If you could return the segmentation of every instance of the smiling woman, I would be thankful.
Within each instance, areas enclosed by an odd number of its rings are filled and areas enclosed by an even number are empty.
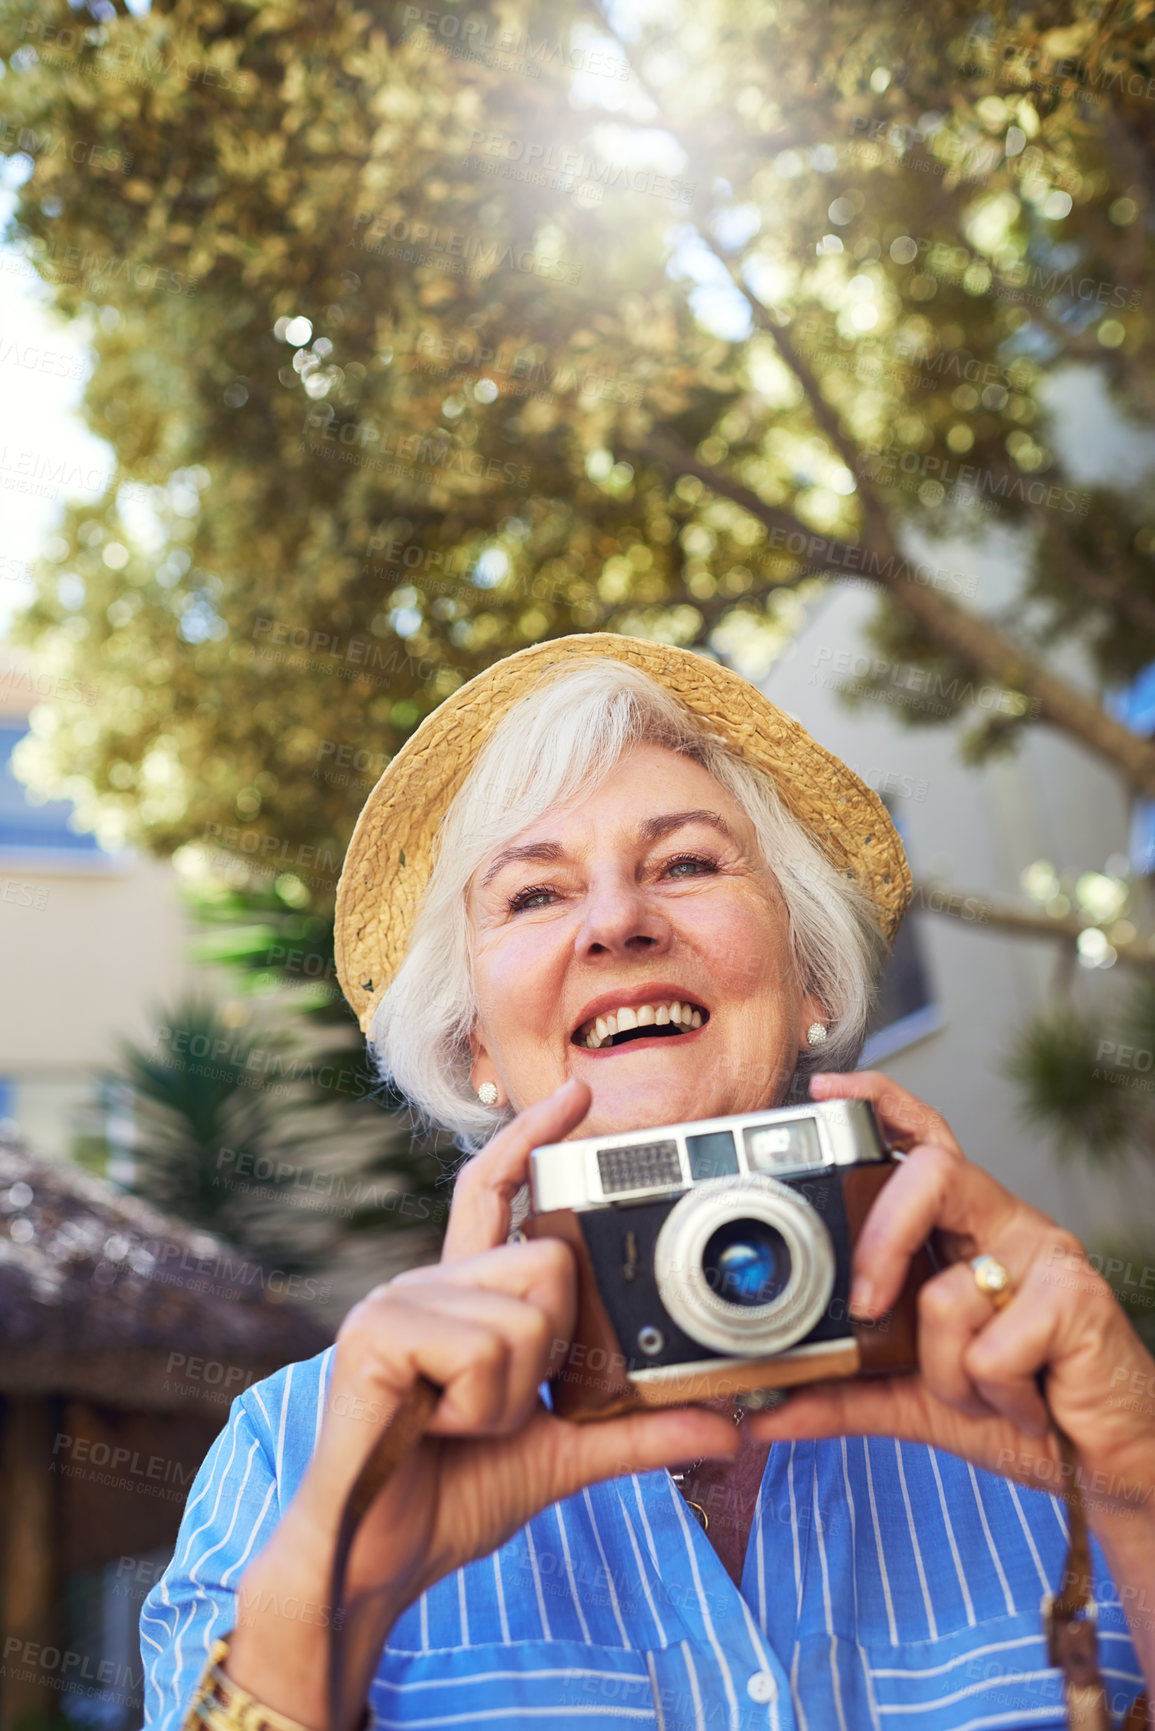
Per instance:
[[[626,753],[585,797],[554,811],[522,834],[549,829],[549,861],[510,860],[470,898],[476,1015],[472,1071],[474,1086],[490,1079],[516,1111],[576,1074],[589,1082],[595,1094],[585,1133],[638,1128],[660,1121],[751,1109],[780,1099],[805,1047],[801,1029],[832,1013],[798,971],[787,909],[759,855],[752,824],[706,769],[663,746],[643,744]],[[711,797],[721,810],[701,815],[692,802]],[[666,1034],[657,1030],[657,1014],[667,1015]],[[638,1025],[648,1011],[654,1032]],[[544,862],[551,876],[538,880]]]
[[[1105,1731],[1155,1679],[1155,1406],[1115,1401],[1113,1388],[1155,1387],[1155,1365],[1077,1241],[966,1158],[943,1118],[880,1074],[853,1072],[874,976],[911,896],[902,848],[877,796],[743,679],[693,653],[612,635],[540,644],[490,668],[431,714],[392,761],[360,816],[337,897],[337,961],[342,985],[384,1068],[431,1119],[476,1150],[459,1171],[441,1261],[380,1286],[349,1314],[331,1351],[245,1392],[194,1485],[173,1565],[148,1600],[141,1623],[154,1731],[355,1731],[361,1701],[380,1726],[533,1728],[554,1717],[604,1730],[857,1731],[893,1716],[909,1731],[1062,1726]],[[592,1371],[624,1358],[599,1284],[602,1273],[640,1290],[658,1264],[642,1211],[666,1207],[675,1176],[651,1128],[770,1107],[809,1094],[825,1117],[866,1101],[904,1158],[889,1163],[844,1245],[850,1286],[834,1292],[819,1322],[882,1342],[919,1249],[934,1238],[939,1261],[918,1290],[917,1370],[843,1368],[791,1393],[781,1411],[735,1412],[729,1392],[757,1387],[748,1300],[780,1266],[773,1238],[713,1233],[700,1264],[734,1273],[731,1359],[702,1361],[703,1405],[640,1410],[627,1399],[582,1425],[549,1408],[541,1388],[580,1349]],[[616,1248],[593,1276],[606,1327],[584,1333],[596,1242],[544,1210],[528,1236],[511,1230],[534,1148],[624,1133],[663,1196],[612,1194]],[[331,1715],[325,1689],[336,1534],[360,1472],[384,1440],[396,1467],[365,1510],[345,1571],[342,1706]],[[1075,1482],[1086,1499],[1090,1546],[1051,1489]],[[839,1161],[831,1150],[799,1179],[829,1187]],[[1040,1594],[1056,1593],[1056,1645],[1044,1636]],[[834,1218],[788,1192],[833,1244]]]
[[[560,656],[492,732],[441,827],[434,870],[402,963],[375,1011],[370,1036],[383,1068],[433,1122],[450,1126],[473,1148],[487,1139],[550,1074],[593,1076],[588,1044],[573,1037],[593,1020],[600,1053],[617,1052],[633,1012],[653,1008],[653,1025],[685,1030],[682,1002],[706,1022],[722,1012],[708,1040],[674,1042],[703,1047],[672,1094],[669,1067],[598,1081],[594,1103],[620,1128],[803,1097],[813,1059],[804,1040],[785,1049],[764,1023],[788,980],[802,987],[795,1015],[827,1025],[822,1068],[850,1066],[861,1043],[884,941],[873,901],[825,853],[769,782],[650,676],[618,659]],[[643,894],[664,911],[653,931],[638,932],[631,955],[647,978],[581,998],[561,979],[557,960],[576,941],[598,953],[597,920],[629,920]],[[555,1024],[507,1059],[503,1075],[474,1036],[481,994],[497,991],[530,1022],[539,1016],[536,990],[552,996]],[[488,1079],[500,1088],[493,1108],[480,1106],[475,1089]],[[775,931],[766,952],[750,921]],[[638,1059],[651,1043],[634,1034],[630,1049]],[[675,973],[661,960],[673,947],[679,956]],[[607,1016],[626,1010],[611,1039]],[[872,819],[891,828],[880,805]]]

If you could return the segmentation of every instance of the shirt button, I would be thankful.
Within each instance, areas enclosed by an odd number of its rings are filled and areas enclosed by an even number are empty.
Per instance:
[[[776,1699],[778,1692],[778,1685],[772,1673],[759,1670],[750,1676],[747,1683],[747,1693],[754,1702],[761,1704],[769,1704]]]

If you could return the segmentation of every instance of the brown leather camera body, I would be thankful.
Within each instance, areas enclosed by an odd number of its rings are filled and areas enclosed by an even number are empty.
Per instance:
[[[599,1288],[580,1210],[561,1208],[528,1217],[521,1229],[528,1238],[557,1238],[571,1246],[577,1265],[578,1308],[573,1340],[565,1363],[550,1383],[553,1410],[561,1417],[580,1422],[607,1419],[638,1408],[694,1404],[716,1396],[796,1386],[809,1381],[907,1373],[917,1369],[917,1294],[936,1267],[926,1246],[914,1257],[897,1304],[887,1315],[870,1324],[847,1317],[848,1335],[818,1357],[779,1355],[760,1359],[690,1362],[675,1376],[666,1371],[658,1381],[629,1375],[628,1360]],[[842,1194],[851,1246],[855,1244],[876,1195],[897,1167],[892,1157],[847,1169],[842,1177]]]

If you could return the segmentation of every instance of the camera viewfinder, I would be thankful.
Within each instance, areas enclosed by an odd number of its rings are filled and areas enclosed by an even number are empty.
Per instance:
[[[816,1126],[812,1118],[800,1117],[796,1120],[750,1127],[745,1130],[746,1151],[750,1169],[769,1173],[798,1168],[824,1165],[824,1159]]]
[[[696,1135],[687,1135],[686,1142],[692,1176],[694,1180],[726,1176],[738,1173],[738,1159],[733,1134],[728,1130]]]

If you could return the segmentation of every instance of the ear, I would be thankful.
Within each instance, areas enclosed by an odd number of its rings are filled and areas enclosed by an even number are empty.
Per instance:
[[[479,1090],[484,1083],[491,1082],[497,1089],[497,1099],[495,1103],[498,1108],[508,1105],[508,1099],[496,1067],[483,1041],[478,1033],[476,1025],[470,1034],[470,1044],[472,1055],[470,1074],[470,1082],[475,1091]]]

